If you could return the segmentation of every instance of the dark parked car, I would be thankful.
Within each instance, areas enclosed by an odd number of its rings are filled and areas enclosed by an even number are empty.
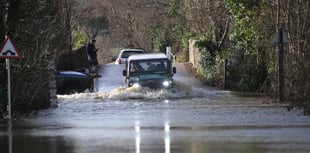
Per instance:
[[[93,78],[86,73],[79,72],[75,71],[61,71],[56,73],[56,82],[57,94],[70,94],[83,92],[87,89],[89,89],[91,92],[93,88]]]

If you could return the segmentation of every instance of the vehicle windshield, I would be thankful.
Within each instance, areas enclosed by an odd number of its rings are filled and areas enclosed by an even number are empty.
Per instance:
[[[134,61],[130,61],[129,69],[130,73],[157,73],[162,74],[160,73],[165,73],[169,72],[170,68],[169,65],[169,61],[165,59],[161,59],[159,60],[144,60]]]
[[[127,58],[131,55],[144,53],[141,51],[124,51],[121,56],[121,58]]]

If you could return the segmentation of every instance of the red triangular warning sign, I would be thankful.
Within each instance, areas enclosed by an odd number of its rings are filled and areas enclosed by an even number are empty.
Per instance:
[[[1,47],[0,54],[0,58],[21,58],[21,54],[20,53],[16,48],[14,43],[10,38],[8,35],[4,42],[2,46]]]

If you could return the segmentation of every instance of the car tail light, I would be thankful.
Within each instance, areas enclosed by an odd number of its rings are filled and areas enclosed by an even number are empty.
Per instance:
[[[117,60],[118,65],[119,64],[121,64],[121,59],[119,57]]]

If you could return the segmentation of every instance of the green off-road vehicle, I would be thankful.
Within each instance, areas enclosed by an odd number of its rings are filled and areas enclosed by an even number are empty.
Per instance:
[[[129,56],[128,60],[125,66],[125,70],[123,70],[123,76],[127,77],[126,78],[125,81],[128,87],[148,87],[153,89],[160,88],[170,88],[174,86],[174,83],[173,76],[176,72],[176,68],[172,66],[171,60],[164,54],[162,53],[154,53],[150,54],[141,54],[133,55]]]

